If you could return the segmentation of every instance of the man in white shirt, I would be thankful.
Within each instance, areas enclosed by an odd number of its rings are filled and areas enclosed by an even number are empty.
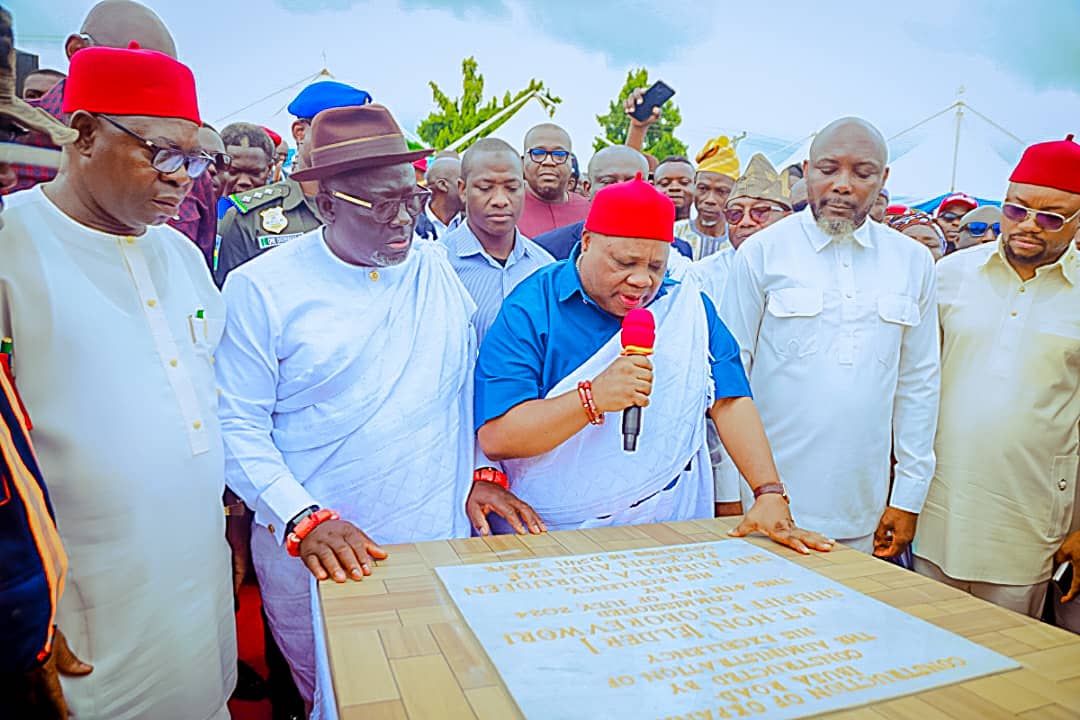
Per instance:
[[[310,579],[361,580],[385,554],[377,544],[468,537],[471,527],[465,508],[500,507],[510,494],[492,483],[479,482],[473,491],[472,372],[477,352],[471,320],[476,307],[450,266],[441,243],[412,243],[413,227],[428,193],[416,185],[410,162],[426,152],[409,150],[400,129],[385,106],[371,105],[327,109],[315,116],[309,136],[310,165],[292,175],[298,182],[319,181],[317,207],[326,224],[237,268],[227,277],[223,293],[230,313],[217,362],[228,484],[256,513],[251,549],[269,622],[307,705],[314,703],[316,673]],[[321,522],[320,508],[338,512],[340,517]]]
[[[836,120],[815,137],[805,169],[810,212],[794,214],[752,236],[736,253],[720,313],[740,344],[753,391],[783,481],[791,487],[793,517],[799,525],[813,527],[857,549],[883,557],[898,557],[911,541],[934,467],[933,437],[937,416],[939,378],[938,329],[932,256],[908,238],[866,218],[888,175],[886,142],[874,127],[857,118]],[[895,480],[889,496],[890,449],[897,457]]]
[[[462,223],[463,202],[457,185],[461,175],[461,160],[452,154],[438,156],[430,162],[425,173],[425,183],[431,195],[424,209],[424,226],[422,233],[418,223],[417,232],[429,240],[439,240]]]
[[[62,168],[54,181],[7,197],[0,239],[0,334],[14,338],[16,379],[34,428],[33,437],[70,564],[56,619],[74,653],[94,668],[87,675],[60,678],[73,717],[108,720],[155,718],[228,719],[227,701],[235,683],[237,663],[229,559],[221,501],[225,483],[212,360],[226,312],[198,248],[167,224],[212,159],[199,148],[195,81],[189,69],[161,52],[91,46],[73,54],[62,106],[79,138],[65,148]]]
[[[1057,562],[1072,561],[1075,580],[1068,604],[1054,603],[1079,632],[1080,603],[1073,599],[1080,579],[1080,533],[1067,542],[1076,494],[1080,409],[1080,258],[1071,241],[1080,223],[1080,146],[1070,139],[1030,146],[1012,175],[1002,208],[1001,239],[952,254],[938,264],[938,307],[942,332],[942,397],[936,444],[937,468],[916,537],[916,571],[1004,607],[1036,617],[1041,615],[1049,579]]]

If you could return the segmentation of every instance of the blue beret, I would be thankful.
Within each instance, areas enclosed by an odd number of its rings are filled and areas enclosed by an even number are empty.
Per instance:
[[[323,110],[332,108],[363,105],[371,102],[372,98],[366,91],[360,90],[345,84],[333,81],[322,81],[306,86],[287,107],[288,112],[298,118],[310,119]]]

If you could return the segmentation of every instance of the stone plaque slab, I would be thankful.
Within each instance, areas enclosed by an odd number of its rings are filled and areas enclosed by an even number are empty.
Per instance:
[[[874,702],[1017,667],[1014,661],[853,590],[744,541],[727,541],[488,564],[437,568],[438,574],[527,719],[603,717],[650,720],[744,718],[794,718]]]

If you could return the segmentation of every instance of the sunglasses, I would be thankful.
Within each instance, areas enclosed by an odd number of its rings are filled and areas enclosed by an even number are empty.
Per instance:
[[[938,218],[947,222],[953,222],[962,218],[964,214],[960,214],[951,212],[944,212],[937,216]]]
[[[792,208],[792,212],[800,212],[806,209],[808,205],[808,200],[804,200],[794,204]]]
[[[539,164],[543,163],[546,158],[550,157],[555,165],[565,164],[571,155],[570,151],[562,150],[548,150],[541,148],[531,148],[527,153],[529,157],[534,163]]]
[[[185,167],[189,178],[195,179],[202,175],[214,160],[212,156],[202,151],[189,154],[175,148],[159,146],[143,137],[106,115],[97,115],[118,129],[146,145],[152,151],[151,166],[163,174],[171,174],[177,172],[181,167]]]
[[[1080,216],[1080,210],[1067,218],[1058,213],[1036,210],[1014,203],[1004,203],[1001,208],[1003,216],[1010,221],[1017,224],[1025,222],[1033,216],[1037,225],[1044,230],[1052,232],[1060,230],[1064,225]]]
[[[424,189],[398,198],[382,200],[372,202],[338,191],[332,191],[330,195],[371,211],[374,219],[381,224],[389,224],[398,214],[399,208],[404,204],[407,213],[411,218],[415,218],[423,211],[425,203],[432,193],[428,190]]]
[[[1000,223],[989,224],[984,222],[972,222],[961,228],[961,232],[966,232],[971,235],[977,237],[983,236],[988,229],[992,229],[995,235],[1000,233]]]
[[[773,212],[783,212],[786,210],[777,205],[756,205],[749,208],[748,214],[751,220],[756,224],[760,224],[766,221]],[[742,220],[745,214],[743,208],[733,208],[724,211],[724,215],[728,223],[732,225],[738,225]]]
[[[230,154],[225,153],[216,152],[212,154],[214,167],[216,172],[222,173],[230,168],[232,159]]]

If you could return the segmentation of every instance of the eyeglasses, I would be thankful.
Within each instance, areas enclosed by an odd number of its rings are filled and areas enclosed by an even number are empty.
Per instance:
[[[152,151],[151,164],[153,168],[164,174],[170,174],[174,173],[184,166],[190,179],[196,179],[204,173],[214,158],[206,152],[200,151],[189,154],[175,148],[159,146],[134,132],[106,115],[97,115],[118,129],[146,145]]]
[[[548,150],[541,148],[533,148],[528,151],[528,156],[534,163],[538,164],[543,163],[546,158],[550,157],[555,165],[560,165],[566,163],[571,154],[568,150]]]
[[[231,166],[232,157],[228,153],[216,152],[212,154],[215,171],[221,173],[229,169]]]
[[[992,229],[995,235],[1000,233],[1000,223],[989,224],[984,222],[971,222],[961,228],[961,232],[966,232],[971,235],[976,237],[980,237],[984,235],[988,229]]]
[[[793,205],[792,210],[794,212],[800,212],[806,209],[808,205],[808,200],[804,200],[797,202]]]
[[[783,212],[787,209],[776,205],[755,205],[750,207],[748,213],[751,220],[756,224],[760,224],[766,221],[773,212]],[[733,208],[724,211],[724,215],[728,223],[735,226],[741,222],[745,214],[743,208]]]
[[[953,222],[962,218],[964,214],[960,214],[952,212],[944,212],[937,216],[938,218],[947,222]]]
[[[331,191],[331,195],[350,203],[367,209],[371,211],[374,219],[379,223],[388,224],[397,217],[399,208],[404,204],[406,211],[410,217],[415,218],[423,211],[425,203],[431,194],[427,189],[421,189],[420,191],[411,193],[402,197],[371,202],[355,197],[340,191]]]
[[[1080,216],[1080,210],[1067,218],[1058,213],[1036,210],[1014,203],[1004,203],[1001,209],[1004,217],[1014,223],[1023,223],[1034,215],[1035,221],[1040,228],[1052,232],[1060,230],[1064,225]]]
[[[20,137],[28,134],[28,131],[15,123],[0,121],[0,142],[9,143],[16,141]]]

